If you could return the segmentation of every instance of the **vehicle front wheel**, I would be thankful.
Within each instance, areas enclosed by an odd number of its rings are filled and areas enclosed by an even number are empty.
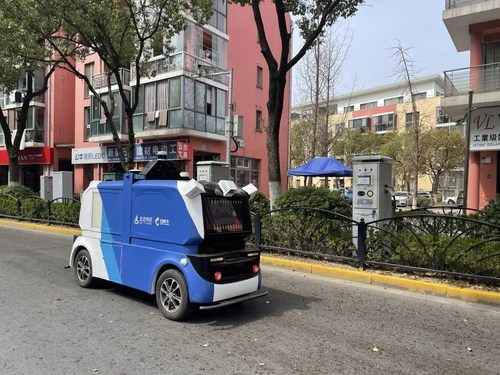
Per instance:
[[[448,200],[448,205],[453,206],[455,206],[455,201],[453,200]]]
[[[193,306],[189,300],[189,295],[186,281],[182,273],[174,269],[169,269],[161,274],[157,281],[155,290],[156,300],[158,307],[164,316],[170,320],[179,321],[188,317],[193,312]]]
[[[79,251],[75,259],[74,266],[76,279],[79,285],[84,288],[90,288],[94,282],[94,279],[92,275],[92,261],[89,252],[85,249]]]

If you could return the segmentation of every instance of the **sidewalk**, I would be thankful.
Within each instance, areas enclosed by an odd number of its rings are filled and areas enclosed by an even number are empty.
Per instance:
[[[358,282],[401,289],[424,294],[428,294],[470,302],[475,302],[500,305],[500,292],[484,291],[479,289],[469,288],[464,288],[437,282],[423,281],[388,275],[383,275],[375,272],[350,269],[312,262],[288,259],[284,258],[265,255],[261,255],[261,263],[296,270],[303,272]],[[0,219],[0,226],[6,226],[72,235],[78,235],[81,233],[80,229],[47,225],[3,219]]]

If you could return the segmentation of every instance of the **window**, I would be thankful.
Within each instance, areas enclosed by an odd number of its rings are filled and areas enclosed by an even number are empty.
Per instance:
[[[368,117],[363,117],[365,118],[361,118],[349,120],[348,125],[349,123],[349,128],[358,129],[362,130],[360,131],[362,132],[366,132],[370,130],[371,119]]]
[[[442,107],[437,107],[436,110],[436,123],[439,124],[443,124],[452,122],[451,118]]]
[[[258,110],[256,110],[256,129],[257,131],[261,131],[262,129],[262,111]]]
[[[258,88],[262,88],[263,86],[263,68],[259,66],[257,66],[257,70],[256,75],[257,73],[256,80],[256,85]]]
[[[344,107],[344,113],[350,112],[354,111],[354,105],[352,105]]]
[[[344,123],[338,123],[336,124],[335,125],[335,132],[337,133],[341,131],[344,127]]]
[[[427,94],[426,92],[423,92],[419,93],[413,94],[413,98],[416,100],[425,99],[427,98]]]
[[[92,84],[93,77],[94,73],[94,63],[87,63],[89,64],[85,64],[84,71],[85,76],[87,77],[91,84]],[[87,84],[85,84],[84,93],[84,97],[87,98],[89,97],[90,90]]]
[[[384,99],[384,106],[389,105],[402,103],[403,101],[403,96],[399,96],[399,97],[390,98],[386,99]]]
[[[259,184],[259,177],[260,161],[256,159],[247,158],[239,157],[231,157],[231,177],[234,181],[237,186],[241,187],[251,183],[258,188]]]
[[[392,130],[396,128],[397,116],[393,113],[389,114],[387,114],[375,116],[372,118],[372,123],[375,131],[378,132],[387,131]]]
[[[90,127],[91,129],[90,122],[90,107],[85,107],[84,110],[84,140],[88,140],[90,136]]]
[[[415,119],[413,119],[413,113],[406,113],[406,128],[408,128],[414,125],[413,121],[415,121],[415,124],[418,124],[419,120],[419,112],[417,112],[415,116]]]
[[[362,103],[361,102],[360,107],[361,111],[363,109],[373,108],[377,107],[377,101],[371,101],[373,102]]]

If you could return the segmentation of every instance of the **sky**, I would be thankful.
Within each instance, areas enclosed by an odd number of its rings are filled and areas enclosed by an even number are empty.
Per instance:
[[[348,27],[352,35],[352,39],[346,62],[342,69],[341,80],[336,90],[338,94],[343,94],[398,82],[398,77],[394,75],[397,68],[397,62],[394,56],[394,47],[400,43],[412,60],[416,77],[420,77],[437,74],[443,75],[444,71],[461,68],[469,66],[469,51],[457,52],[442,19],[442,14],[445,4],[445,0],[366,0],[354,16],[342,22],[342,27]],[[300,40],[296,38],[294,42],[294,48],[298,47]],[[294,87],[298,84],[294,76]]]

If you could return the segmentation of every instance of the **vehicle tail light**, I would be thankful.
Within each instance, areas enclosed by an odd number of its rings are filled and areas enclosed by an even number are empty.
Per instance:
[[[255,264],[254,266],[253,264],[252,270],[254,274],[255,272],[255,274],[259,272],[260,270],[260,269],[259,265]]]
[[[219,271],[218,271],[214,273],[214,279],[217,283],[218,282],[222,279],[222,273]]]

